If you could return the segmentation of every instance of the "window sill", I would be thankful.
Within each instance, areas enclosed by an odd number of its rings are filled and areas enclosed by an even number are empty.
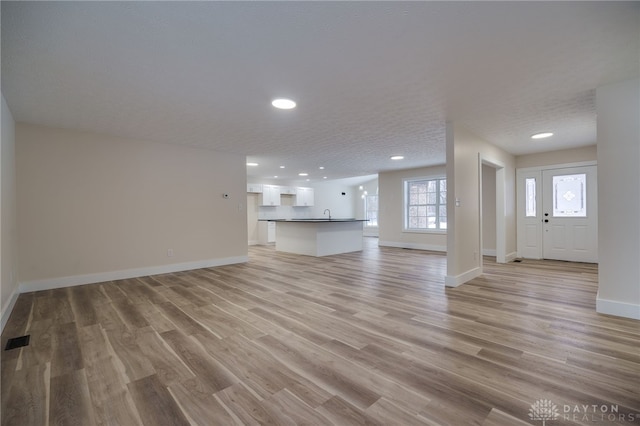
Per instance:
[[[448,234],[446,230],[428,229],[423,230],[407,229],[403,229],[402,233],[408,233],[429,234],[437,234],[444,235]]]

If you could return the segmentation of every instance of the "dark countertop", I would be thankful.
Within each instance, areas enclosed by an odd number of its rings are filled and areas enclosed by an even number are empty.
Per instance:
[[[259,219],[259,221],[283,222],[300,223],[322,223],[329,222],[327,223],[344,222],[364,222],[369,221],[365,219],[345,218],[334,218],[330,219],[324,218],[311,218],[307,219],[305,218],[303,219]]]

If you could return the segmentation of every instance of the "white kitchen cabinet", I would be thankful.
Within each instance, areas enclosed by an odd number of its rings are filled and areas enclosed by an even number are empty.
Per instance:
[[[248,184],[247,187],[247,192],[250,193],[262,193],[263,191],[263,185],[261,184]]]
[[[294,206],[314,206],[314,188],[298,187],[296,190],[296,197]]]
[[[281,194],[284,195],[296,195],[297,191],[297,187],[281,186]]]
[[[270,243],[275,243],[276,239],[276,222],[268,222],[267,225],[267,242]]]
[[[276,222],[259,221],[258,226],[258,244],[265,245],[270,244],[274,244],[276,241]]]
[[[260,206],[281,206],[280,195],[280,186],[274,185],[262,185],[262,194],[260,198]]]

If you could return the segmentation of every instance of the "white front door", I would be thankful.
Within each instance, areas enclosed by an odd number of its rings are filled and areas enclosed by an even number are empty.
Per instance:
[[[569,168],[542,170],[542,236],[543,258],[560,260],[597,263],[597,166],[582,166]]]

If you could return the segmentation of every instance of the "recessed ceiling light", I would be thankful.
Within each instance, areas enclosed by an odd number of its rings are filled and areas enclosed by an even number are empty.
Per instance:
[[[324,170],[326,168],[324,166],[320,166],[319,168],[320,170]]]
[[[308,176],[308,173],[307,173],[301,172],[303,173],[299,173],[299,176]]]
[[[247,166],[251,166],[254,167],[259,165],[258,163],[252,162],[247,162],[246,164]]]
[[[277,108],[280,109],[292,109],[296,107],[296,103],[293,101],[289,99],[279,98],[281,99],[276,99],[272,101],[272,105]]]
[[[277,174],[276,176],[275,174],[274,178],[278,178]]]
[[[285,167],[286,166],[282,165],[278,167],[281,169],[284,169]]]
[[[311,180],[310,179],[306,179],[307,182]]]
[[[327,179],[327,176],[324,176],[323,179]]]
[[[400,160],[404,159],[404,156],[400,155],[395,155],[390,157],[391,160]]]
[[[540,139],[547,138],[553,136],[553,133],[549,132],[544,132],[542,133],[538,133],[531,136],[531,139]]]

